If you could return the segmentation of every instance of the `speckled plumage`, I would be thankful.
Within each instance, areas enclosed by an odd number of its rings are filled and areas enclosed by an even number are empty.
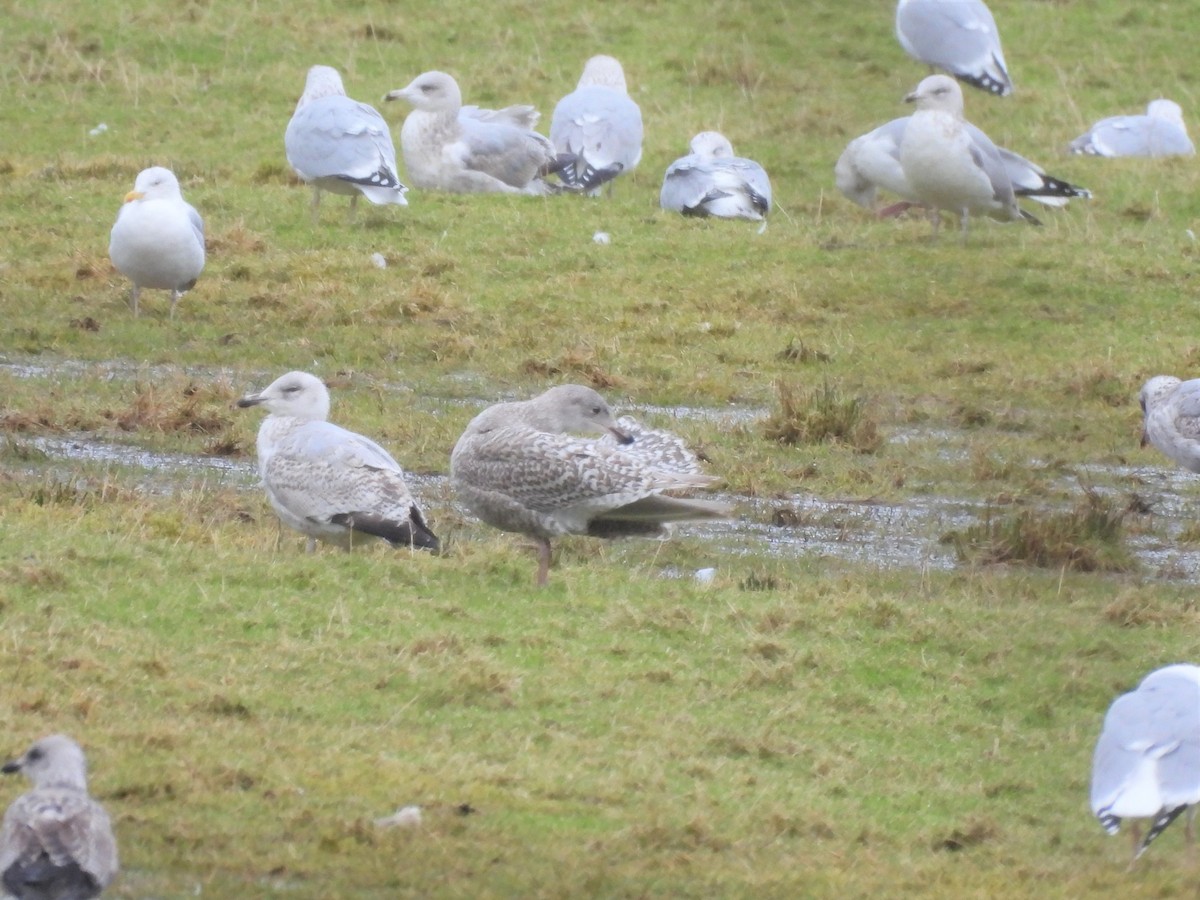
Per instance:
[[[1143,412],[1143,426],[1142,445],[1149,443],[1183,468],[1200,473],[1200,379],[1183,381],[1172,376],[1160,375],[1149,379],[1143,386],[1139,395],[1139,402]]]

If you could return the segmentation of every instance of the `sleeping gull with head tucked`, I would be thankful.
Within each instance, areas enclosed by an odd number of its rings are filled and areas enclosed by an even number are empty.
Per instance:
[[[450,477],[458,497],[473,514],[495,528],[524,534],[534,539],[538,550],[537,585],[546,584],[551,557],[551,538],[571,534],[608,538],[665,534],[667,522],[727,518],[731,511],[726,504],[667,496],[664,492],[709,486],[719,479],[702,474],[697,458],[673,434],[643,429],[632,419],[615,420],[601,395],[581,385],[562,385],[529,400],[496,404],[477,415],[469,424],[452,451]]]
[[[8,894],[20,900],[48,900],[55,897],[82,900],[98,897],[118,872],[118,854],[110,820],[103,807],[87,794],[86,759],[80,747],[68,737],[58,734],[40,738],[19,758],[2,766],[3,773],[23,772],[34,786],[10,805],[0,827],[0,877]]]
[[[115,267],[133,282],[130,303],[135,318],[139,312],[139,297],[142,287],[171,291],[170,319],[174,317],[176,304],[183,293],[193,288],[205,265],[205,238],[203,221],[194,207],[184,201],[177,178],[169,169],[155,166],[144,170],[136,178],[134,187],[126,196],[110,234],[109,256]]]
[[[960,215],[963,240],[967,234],[970,214],[983,215],[1003,221],[1025,221],[1040,225],[1038,220],[1018,206],[1012,184],[998,149],[981,131],[977,140],[965,127],[962,91],[955,80],[943,74],[926,77],[904,100],[917,104],[917,112],[910,117],[900,144],[901,169],[915,199],[919,202],[934,208],[934,235],[938,227],[937,210],[947,210]]]
[[[1161,157],[1175,155],[1193,155],[1195,150],[1183,120],[1182,107],[1169,99],[1156,99],[1149,104],[1145,115],[1128,115],[1107,118],[1093,124],[1088,131],[1071,142],[1068,149],[1073,153],[1109,157]]]
[[[917,201],[905,177],[900,161],[900,146],[911,117],[900,117],[850,141],[835,165],[835,182],[840,191],[849,199],[867,209],[874,209],[877,190],[881,189],[900,196],[906,202],[881,210],[881,216],[902,211]],[[1091,191],[1048,174],[1041,167],[1010,150],[996,147],[1016,195],[1053,207],[1065,206],[1071,198],[1091,198]],[[984,133],[969,122],[963,123],[974,150],[982,156],[990,142]]]
[[[765,219],[771,208],[771,189],[768,175],[757,162],[735,156],[730,142],[721,133],[706,131],[695,135],[689,144],[690,154],[673,162],[666,171],[660,194],[660,206],[666,210],[679,212],[686,216],[737,218],[759,221]]]
[[[438,538],[430,531],[406,483],[401,467],[384,449],[370,439],[327,422],[330,404],[327,386],[318,378],[305,372],[289,372],[262,391],[239,399],[238,407],[264,406],[270,412],[260,427],[256,442],[259,472],[270,503],[282,523],[308,536],[307,551],[312,552],[318,539],[349,549],[354,541],[368,537],[382,539],[395,546],[438,550]]]
[[[1124,818],[1153,820],[1143,840],[1137,822],[1131,823],[1133,850],[1132,865],[1163,830],[1185,811],[1188,844],[1194,843],[1193,822],[1200,796],[1200,667],[1177,663],[1151,672],[1134,691],[1121,695],[1109,708],[1094,752],[1090,796],[1092,811],[1109,834],[1116,834]]]
[[[376,205],[388,204],[407,205],[405,186],[399,181],[394,146],[388,125],[375,108],[347,97],[340,75],[333,67],[319,65],[309,68],[305,89],[287,126],[284,138],[287,159],[299,177],[313,187],[312,207],[314,218],[317,214],[321,190],[351,197],[351,217],[360,194]]]
[[[533,130],[540,114],[531,106],[523,105],[494,110],[462,105],[461,90],[453,77],[443,72],[431,71],[418,76],[407,87],[386,93],[385,101],[404,99],[414,107],[401,126],[400,142],[407,173],[415,187],[458,193],[514,193],[539,195],[554,192],[540,177],[557,170],[559,161],[550,140]]]
[[[642,157],[643,126],[640,108],[629,96],[622,66],[614,57],[598,54],[587,61],[575,90],[561,99],[556,106],[551,119],[550,138],[564,165],[558,173],[565,183],[596,196],[600,186],[635,168]]]
[[[1160,375],[1148,380],[1140,390],[1139,401],[1143,414],[1142,447],[1149,443],[1182,467],[1193,472],[1200,472],[1200,378],[1184,381],[1172,376]]]
[[[940,68],[965,82],[999,96],[1010,95],[1013,89],[1001,47],[999,33],[991,12],[982,0],[899,0],[896,12],[896,33],[901,46],[910,56],[932,67]]]

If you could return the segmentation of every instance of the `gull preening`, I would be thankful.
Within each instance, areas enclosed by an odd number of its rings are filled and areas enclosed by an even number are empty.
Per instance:
[[[407,205],[406,188],[399,180],[394,146],[388,124],[374,107],[347,97],[339,72],[331,67],[317,64],[308,70],[304,91],[286,128],[284,139],[287,160],[299,177],[313,187],[312,210],[316,217],[322,190],[350,197],[352,216],[360,194],[376,205],[390,204]]]
[[[940,68],[967,83],[999,96],[1012,94],[1013,88],[1001,46],[999,32],[992,13],[982,0],[899,0],[896,12],[896,34],[903,49],[915,59],[932,67]]]
[[[667,496],[664,492],[708,487],[720,479],[703,474],[696,456],[674,435],[642,428],[632,419],[615,420],[606,401],[594,390],[580,385],[564,385],[550,389],[532,400],[500,403],[487,408],[471,421],[452,451],[450,477],[457,495],[471,513],[495,528],[524,534],[534,539],[538,550],[537,585],[546,584],[551,558],[551,538],[571,534],[605,538],[664,534],[669,522],[728,518],[731,509],[723,503]]]
[[[1071,142],[1068,148],[1072,153],[1107,157],[1162,157],[1176,155],[1194,155],[1195,149],[1184,123],[1181,105],[1166,99],[1158,99],[1150,102],[1144,115],[1126,115],[1106,118],[1095,123],[1082,135]]]
[[[1193,472],[1200,472],[1200,378],[1184,381],[1172,376],[1160,375],[1147,380],[1139,392],[1139,401],[1143,414],[1142,446],[1152,445],[1183,468]]]
[[[835,166],[835,184],[848,199],[867,209],[874,210],[877,190],[882,189],[900,197],[905,201],[880,211],[881,215],[893,214],[918,202],[905,176],[900,160],[900,147],[911,116],[895,119],[851,141],[840,156]],[[1007,148],[997,147],[997,151],[1017,197],[1024,197],[1048,206],[1061,207],[1074,198],[1091,198],[1091,191],[1049,174],[1041,167]],[[990,141],[980,129],[968,122],[963,123],[974,152],[982,158]]]
[[[349,550],[354,542],[377,537],[395,546],[437,550],[440,542],[427,526],[422,513],[409,490],[400,465],[376,442],[326,421],[330,406],[328,389],[318,377],[299,371],[283,375],[264,390],[239,399],[238,407],[264,406],[269,413],[260,426],[256,444],[259,472],[270,503],[282,523],[308,537],[307,552],[312,552],[318,539]]]
[[[23,772],[34,787],[10,804],[0,827],[0,875],[6,893],[20,900],[88,900],[99,896],[119,871],[117,849],[108,814],[87,792],[86,759],[80,747],[65,735],[58,734],[40,738],[19,758],[5,764],[0,771],[7,773]]]
[[[694,136],[689,145],[690,153],[672,163],[666,171],[660,194],[660,206],[665,210],[679,212],[686,216],[737,218],[759,221],[765,219],[771,208],[771,186],[766,172],[757,162],[735,156],[731,143],[721,133],[706,131]]]
[[[1117,834],[1123,819],[1152,819],[1150,827],[1142,839],[1137,821],[1130,824],[1134,852],[1130,867],[1165,828],[1186,811],[1187,842],[1194,843],[1193,821],[1200,796],[1200,667],[1179,663],[1150,672],[1134,691],[1121,695],[1109,708],[1094,752],[1090,796],[1092,811],[1109,834]]]
[[[156,166],[144,170],[137,176],[133,190],[127,193],[110,235],[109,256],[115,267],[134,283],[129,300],[135,318],[139,313],[139,295],[143,288],[171,291],[170,318],[174,317],[176,304],[183,293],[193,288],[205,265],[205,240],[203,220],[195,209],[183,199],[177,178],[169,169]]]
[[[520,105],[494,110],[462,105],[462,93],[455,79],[445,72],[432,71],[421,74],[404,88],[391,91],[383,97],[387,101],[404,99],[414,107],[403,123],[399,139],[407,173],[415,187],[457,193],[513,193],[538,195],[554,192],[540,177],[558,169],[558,159],[550,140],[533,130],[540,116],[532,106]]]
[[[601,186],[636,167],[642,156],[643,124],[639,106],[629,97],[623,69],[619,61],[608,55],[597,55],[587,61],[575,90],[561,99],[556,106],[551,119],[550,138],[563,164],[559,176],[567,184],[595,195]]]
[[[1012,184],[997,147],[980,131],[968,132],[963,115],[963,94],[957,82],[945,74],[926,77],[904,100],[916,103],[917,109],[906,125],[899,149],[901,169],[916,201],[934,208],[934,235],[938,228],[937,209],[950,211],[960,215],[962,234],[965,241],[970,215],[984,215],[1003,221],[1026,221],[1040,225],[1037,219],[1018,206]]]

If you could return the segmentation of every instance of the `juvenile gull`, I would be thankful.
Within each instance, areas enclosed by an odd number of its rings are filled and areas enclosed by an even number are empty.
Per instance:
[[[1145,157],[1159,157],[1175,155],[1194,155],[1195,149],[1186,129],[1180,105],[1167,99],[1156,99],[1149,104],[1145,115],[1131,115],[1106,118],[1097,122],[1085,133],[1071,142],[1068,149],[1073,153],[1110,157],[1138,156]]]
[[[697,458],[673,435],[641,428],[631,419],[615,421],[605,400],[595,391],[580,385],[562,385],[529,400],[496,404],[480,413],[469,424],[452,451],[450,477],[458,497],[472,513],[491,526],[533,537],[538,549],[537,585],[546,584],[551,556],[550,539],[567,534],[612,538],[630,535],[658,535],[666,532],[666,522],[726,518],[731,510],[718,502],[673,498],[662,492],[709,486],[720,479],[702,474]]]
[[[523,105],[494,110],[462,105],[462,94],[453,76],[433,70],[417,77],[407,86],[385,94],[385,101],[404,99],[414,107],[403,123],[399,138],[408,176],[416,187],[458,193],[507,193],[544,194],[552,191],[539,176],[558,169],[558,160],[550,140],[532,130],[540,116],[532,106]]]
[[[85,755],[76,743],[62,734],[40,738],[20,758],[5,764],[0,771],[7,773],[23,772],[34,786],[9,806],[0,829],[0,872],[6,892],[20,900],[86,900],[98,897],[118,872],[118,855],[110,820],[103,807],[87,794]]]
[[[139,312],[139,295],[142,288],[171,290],[170,318],[174,317],[175,307],[181,295],[193,287],[205,265],[205,241],[203,221],[197,211],[183,199],[177,177],[168,169],[156,166],[144,170],[137,176],[133,190],[127,193],[110,235],[109,255],[115,267],[133,282],[130,303],[135,318]]]
[[[965,242],[970,214],[985,215],[1004,221],[1026,221],[1040,225],[1037,219],[1018,206],[1011,181],[997,147],[980,130],[974,138],[963,117],[963,97],[958,83],[944,74],[926,77],[904,100],[917,103],[917,112],[910,117],[900,144],[900,166],[915,199],[935,209],[934,232],[936,236],[938,225],[937,209],[949,210],[961,216],[962,235]]]
[[[328,389],[318,377],[299,371],[285,374],[259,393],[247,395],[238,401],[238,407],[265,406],[269,413],[260,427],[256,443],[259,471],[271,506],[283,523],[307,536],[307,552],[313,552],[318,538],[349,550],[355,538],[377,537],[394,545],[438,550],[438,538],[429,530],[407,486],[401,467],[384,449],[370,439],[327,422],[330,405]]]
[[[643,126],[640,108],[629,96],[622,66],[614,57],[598,54],[587,61],[575,90],[561,99],[556,106],[551,119],[550,139],[565,165],[559,173],[564,182],[595,195],[601,185],[636,167],[642,156]]]
[[[390,204],[407,205],[406,188],[399,180],[394,146],[388,124],[374,107],[347,97],[339,73],[332,67],[317,64],[308,70],[304,91],[286,128],[284,139],[287,160],[299,177],[313,187],[312,212],[317,215],[322,190],[351,197],[351,216],[354,212],[360,194],[376,205]]]
[[[663,209],[682,213],[686,216],[738,218],[760,221],[766,217],[771,207],[771,189],[768,176],[761,166],[752,160],[736,157],[729,141],[718,132],[706,131],[696,135],[690,142],[690,154],[673,162],[666,171],[660,194],[660,204]]]
[[[835,165],[835,181],[838,188],[847,198],[867,209],[874,209],[877,189],[881,189],[900,196],[905,202],[881,211],[881,216],[898,212],[917,202],[900,164],[900,146],[911,117],[900,117],[850,141]],[[1073,198],[1091,198],[1091,191],[1047,174],[1041,167],[1010,150],[998,146],[997,150],[1017,197],[1025,197],[1048,206],[1061,207]],[[989,142],[985,134],[972,124],[964,122],[972,146],[982,157]]]
[[[1140,390],[1139,401],[1143,414],[1142,447],[1149,443],[1182,467],[1193,472],[1200,472],[1200,378],[1182,382],[1176,377],[1160,375],[1148,380]]]
[[[965,82],[999,96],[1011,95],[1013,87],[1004,58],[998,30],[991,12],[982,0],[899,0],[896,13],[896,33],[902,47],[910,56],[932,67],[940,68]]]
[[[1120,696],[1108,710],[1094,753],[1090,797],[1092,811],[1109,834],[1116,834],[1123,818],[1149,818],[1153,820],[1143,840],[1137,822],[1131,823],[1133,854],[1131,866],[1161,832],[1186,810],[1186,828],[1188,844],[1194,843],[1193,821],[1200,796],[1200,667],[1178,663],[1150,673],[1134,691]]]

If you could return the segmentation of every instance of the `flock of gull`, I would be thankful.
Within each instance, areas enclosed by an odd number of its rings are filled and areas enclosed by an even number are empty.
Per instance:
[[[485,524],[532,538],[537,550],[536,585],[547,584],[552,540],[567,534],[606,538],[663,534],[675,522],[729,518],[733,511],[726,503],[678,496],[716,483],[680,438],[613,415],[603,396],[582,385],[560,385],[531,399],[493,405],[472,418],[451,453],[450,481],[461,503]],[[931,210],[936,234],[939,210],[959,215],[964,238],[971,215],[1037,223],[1017,202],[1022,197],[1055,207],[1091,193],[1045,173],[1040,166],[994,142],[964,119],[961,81],[1001,98],[1014,92],[994,18],[981,0],[898,0],[895,31],[905,52],[946,74],[929,75],[906,98],[917,110],[852,140],[834,166],[836,186],[852,201],[873,211],[881,189],[900,199],[878,213],[892,216],[914,207]],[[556,105],[547,138],[535,131],[539,113],[524,104],[493,110],[465,104],[455,78],[432,70],[384,96],[412,106],[399,134],[407,177],[416,189],[462,193],[595,194],[638,165],[642,154],[643,119],[616,58],[601,55],[587,61],[577,87]],[[305,535],[310,553],[321,540],[346,549],[369,539],[438,553],[440,544],[392,455],[371,439],[331,423],[329,391],[318,377],[297,370],[237,402],[267,410],[255,443],[259,472],[269,502],[281,523]],[[1134,826],[1134,860],[1164,828],[1185,811],[1189,837],[1200,794],[1200,667],[1175,664],[1155,671],[1111,706],[1095,749],[1091,794],[1092,810],[1110,834],[1127,818],[1153,820],[1144,838]],[[116,845],[107,813],[87,795],[85,755],[70,738],[56,734],[39,740],[2,771],[26,773],[34,787],[8,807],[0,834],[0,878],[13,897],[97,897],[117,872]],[[351,197],[351,216],[360,194],[373,204],[408,205],[390,129],[374,106],[348,98],[337,70],[314,65],[284,135],[287,160],[311,189],[314,216],[323,191]],[[169,169],[154,166],[140,173],[111,230],[111,262],[133,284],[130,302],[136,316],[142,288],[170,291],[172,318],[180,295],[194,286],[205,265],[204,224]],[[724,135],[705,130],[664,173],[659,206],[682,215],[765,220],[772,206],[770,181],[759,164],[736,156]],[[1069,145],[1072,152],[1106,156],[1194,154],[1178,104],[1159,98],[1142,115],[1103,119]],[[1158,375],[1143,387],[1144,440],[1190,471],[1200,472],[1200,382]]]

